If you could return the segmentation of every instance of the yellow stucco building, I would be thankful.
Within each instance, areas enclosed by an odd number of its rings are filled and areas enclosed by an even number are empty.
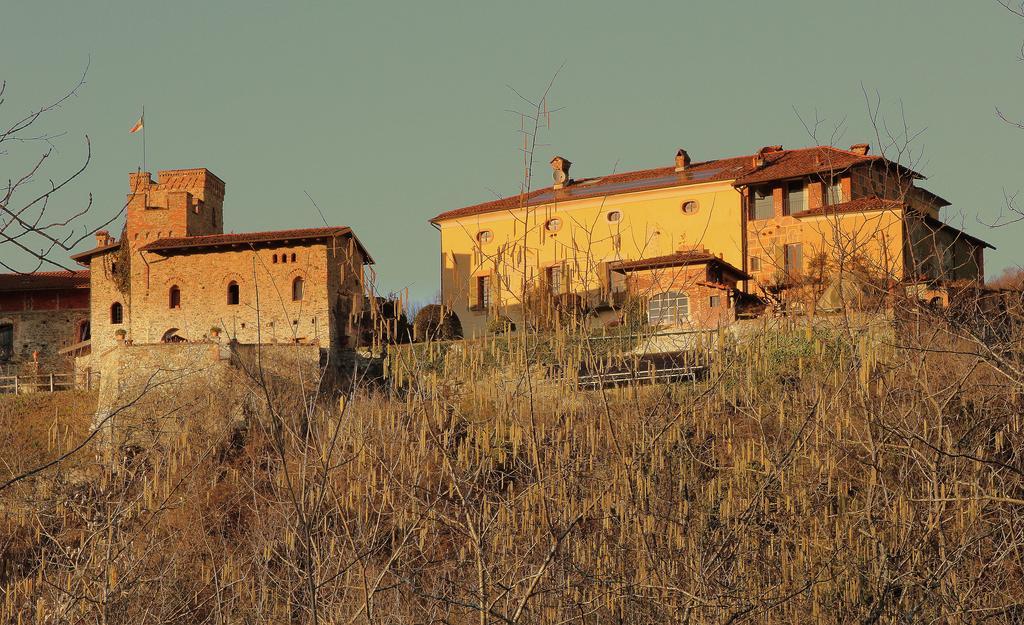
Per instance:
[[[670,166],[575,180],[569,176],[570,161],[558,156],[551,161],[555,184],[523,194],[444,212],[430,221],[441,232],[441,302],[458,314],[467,335],[479,334],[497,314],[520,322],[525,304],[537,293],[576,298],[602,323],[615,318],[616,309],[630,293],[647,302],[652,324],[713,326],[735,318],[737,303],[770,300],[815,276],[819,283],[853,269],[889,284],[982,279],[984,242],[940,221],[938,212],[950,203],[916,185],[920,175],[857,144],[847,149],[823,146],[787,150],[769,145],[750,155],[694,163],[683,149]]]

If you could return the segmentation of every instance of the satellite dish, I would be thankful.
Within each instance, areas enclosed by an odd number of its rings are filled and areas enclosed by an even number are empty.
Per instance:
[[[564,184],[567,179],[567,174],[564,170],[557,169],[553,171],[553,179],[555,184]]]

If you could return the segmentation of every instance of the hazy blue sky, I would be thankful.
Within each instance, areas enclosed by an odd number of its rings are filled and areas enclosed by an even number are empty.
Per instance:
[[[145,103],[149,170],[205,166],[227,181],[226,231],[242,231],[314,226],[322,223],[303,191],[315,198],[332,224],[351,225],[374,255],[384,290],[409,287],[415,299],[429,299],[437,290],[438,235],[426,220],[442,211],[516,192],[521,172],[517,118],[505,111],[518,103],[507,84],[536,95],[559,65],[566,62],[550,100],[561,107],[538,155],[544,164],[555,151],[572,159],[577,177],[670,164],[678,147],[685,147],[696,161],[751,152],[768,143],[794,147],[812,143],[794,109],[808,119],[847,120],[838,146],[866,141],[876,145],[860,85],[880,94],[886,119],[900,125],[900,104],[911,127],[924,131],[916,143],[926,187],[954,203],[945,217],[1000,248],[988,256],[988,274],[1021,261],[1022,225],[991,231],[979,222],[995,220],[1008,193],[1020,190],[1024,134],[997,120],[995,106],[1024,118],[1024,65],[1018,61],[1024,25],[991,0],[612,2],[422,2],[396,3],[7,1],[0,17],[0,75],[9,85],[0,123],[70,87],[91,57],[88,81],[78,98],[48,120],[47,130],[67,130],[49,174],[70,170],[83,154],[82,134],[93,139],[94,160],[80,182],[60,197],[61,207],[73,207],[92,191],[99,216],[121,207],[129,173],[140,164],[140,136],[127,133]],[[0,159],[3,177],[14,176],[16,156]],[[549,184],[546,168],[536,181]]]

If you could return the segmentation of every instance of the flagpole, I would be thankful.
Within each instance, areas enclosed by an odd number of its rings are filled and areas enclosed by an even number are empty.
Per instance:
[[[142,160],[143,168],[142,166],[143,171],[148,171],[146,168],[146,148],[145,133],[144,110],[144,106],[143,104],[141,117],[142,125],[142,129],[141,127],[142,136],[143,162]]]

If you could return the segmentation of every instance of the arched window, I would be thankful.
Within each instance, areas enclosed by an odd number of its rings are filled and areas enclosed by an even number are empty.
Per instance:
[[[277,264],[278,262],[278,256],[277,254],[273,254],[272,258],[272,262],[273,264]]]
[[[290,259],[290,260],[292,263],[296,262],[296,254],[294,253],[292,253]]]
[[[123,309],[122,304],[118,302],[114,302],[111,306],[110,311],[110,323],[114,325],[118,325],[123,323]]]
[[[304,281],[302,277],[297,277],[293,280],[292,287],[292,301],[301,301],[303,298]]]
[[[7,362],[14,358],[14,325],[11,323],[4,323],[0,325],[0,362]]]
[[[240,302],[240,291],[238,283],[234,281],[231,281],[228,286],[227,291],[227,305],[238,305]]]
[[[161,338],[161,342],[166,343],[176,343],[187,342],[187,339],[179,334],[179,329],[175,328],[171,328],[165,332]]]
[[[648,303],[648,320],[653,325],[674,325],[682,323],[688,319],[688,298],[686,293],[677,291],[668,291],[651,297]]]
[[[178,286],[175,285],[170,288],[169,293],[169,308],[175,309],[180,308],[181,304],[180,297],[181,299],[180,290]]]

